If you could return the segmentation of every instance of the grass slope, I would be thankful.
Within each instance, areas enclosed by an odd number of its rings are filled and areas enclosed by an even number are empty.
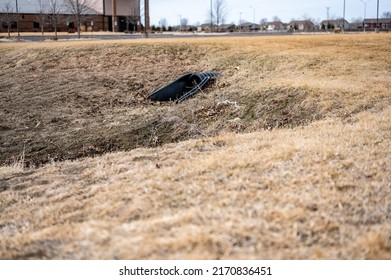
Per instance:
[[[390,35],[361,36],[319,36],[233,39],[149,41],[129,43],[104,43],[98,42],[2,45],[0,93],[1,101],[1,161],[7,164],[0,168],[0,259],[34,258],[45,259],[317,259],[390,259],[391,245],[391,149],[390,58]],[[225,74],[209,88],[184,104],[152,104],[144,99],[150,92],[182,71],[220,70]],[[73,161],[60,160],[81,158]]]

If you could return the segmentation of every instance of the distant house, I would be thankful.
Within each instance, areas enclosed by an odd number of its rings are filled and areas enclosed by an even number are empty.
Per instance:
[[[261,24],[261,30],[270,31],[282,31],[287,29],[287,25],[280,21],[275,21],[273,22],[268,22]]]
[[[350,23],[350,27],[349,30],[358,31],[363,30],[363,22],[352,22],[354,23]]]
[[[320,26],[321,30],[327,30],[342,29],[346,30],[350,29],[350,23],[347,21],[343,19],[338,19],[334,20],[325,20],[320,23]]]
[[[317,28],[315,25],[315,24],[308,20],[304,20],[302,21],[291,21],[288,25],[288,30],[295,31],[308,32],[317,30]]]
[[[235,24],[223,24],[219,26],[218,29],[219,32],[234,32],[236,28]]]
[[[191,32],[196,31],[199,29],[196,26],[192,25],[179,25],[175,26],[172,26],[171,30],[173,31],[180,32]]]
[[[197,29],[198,27],[194,25],[187,25],[186,27],[186,31],[190,32],[194,32],[198,30]]]
[[[259,31],[261,27],[260,25],[254,23],[248,22],[244,22],[237,26],[237,29],[240,31],[248,32],[251,31]]]
[[[248,22],[243,22],[241,23],[237,26],[237,30],[241,32],[245,32],[250,31],[250,29],[252,25],[252,23]]]
[[[176,32],[180,30],[180,26],[178,25],[174,26],[171,26],[171,31],[175,31]]]
[[[379,21],[379,26],[377,26],[377,19],[366,19],[364,20],[365,28],[368,29],[373,29],[377,28],[381,29],[390,30],[391,28],[391,18],[379,18],[378,23]]]
[[[209,23],[205,23],[201,25],[200,25],[197,30],[200,31],[207,32],[211,32],[211,24]],[[218,26],[214,24],[212,26],[212,32],[216,31],[218,28]]]

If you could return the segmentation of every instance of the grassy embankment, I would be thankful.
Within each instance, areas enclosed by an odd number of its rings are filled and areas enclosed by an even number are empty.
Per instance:
[[[0,168],[1,258],[264,258],[284,259],[307,258],[390,258],[391,244],[390,214],[391,210],[391,122],[390,35],[351,35],[260,38],[139,41],[114,43],[100,42],[15,44],[2,44],[0,93],[1,97],[1,162],[6,165]],[[201,94],[182,104],[152,104],[144,99],[153,90],[184,72],[219,70],[224,75]]]

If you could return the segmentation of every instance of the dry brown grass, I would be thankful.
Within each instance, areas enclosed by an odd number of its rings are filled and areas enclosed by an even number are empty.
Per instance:
[[[130,44],[89,42],[0,45],[6,55],[0,59],[4,78],[13,77],[15,83],[5,78],[0,83],[2,102],[11,113],[2,113],[8,120],[23,119],[27,106],[17,110],[17,104],[30,104],[36,111],[32,123],[40,121],[41,125],[34,129],[16,130],[23,121],[2,123],[2,142],[21,139],[27,134],[34,138],[41,133],[62,145],[67,139],[79,137],[83,145],[94,145],[98,133],[112,133],[114,137],[130,138],[127,129],[137,127],[140,122],[146,127],[145,142],[140,141],[140,146],[169,143],[158,147],[140,147],[127,152],[107,153],[110,149],[102,150],[102,156],[69,161],[47,163],[35,169],[9,164],[0,168],[0,258],[103,259],[391,259],[391,124],[390,35],[314,36],[314,37],[138,41]],[[221,70],[224,74],[209,90],[178,106],[149,104],[142,99],[167,76],[174,77],[181,71]],[[78,93],[71,87],[80,86],[88,80],[83,71],[66,87],[48,87],[55,81],[68,78],[75,69],[93,70],[95,81],[79,89],[79,96],[99,102],[102,114],[88,115],[89,103],[80,103],[80,109],[69,110],[76,104],[63,99],[64,108],[38,109],[43,88],[48,98],[54,92],[61,97],[70,89],[69,98]],[[30,75],[25,69],[33,61],[39,71],[54,56],[65,52],[81,54],[77,61],[58,59],[49,72],[47,83],[38,76],[42,88],[27,102],[23,98],[32,97],[33,87],[27,88]],[[104,77],[117,79],[111,84],[110,99],[113,94],[126,103],[114,105],[103,102],[106,91],[99,85]],[[128,80],[140,72],[130,69],[143,63],[146,67],[139,79],[149,82],[139,90]],[[44,115],[60,114],[68,122],[60,122],[63,131],[56,130]],[[26,160],[32,161],[41,154],[31,154],[32,142],[25,142]],[[2,151],[20,160],[20,150],[3,145]],[[20,72],[27,84],[20,85],[22,78],[9,70],[18,71],[18,61],[21,66]],[[140,55],[156,58],[152,63],[141,60]],[[169,73],[159,70],[163,65],[175,68]],[[105,68],[92,69],[102,62],[108,63]],[[67,150],[65,145],[52,151]],[[110,54],[116,59],[103,59]]]
[[[144,40],[109,42],[96,41],[2,44],[0,92],[3,96],[0,110],[0,139],[5,145],[1,150],[0,163],[14,164],[24,148],[26,166],[37,165],[55,160],[75,159],[86,156],[102,154],[109,151],[126,150],[200,137],[216,135],[221,132],[248,132],[279,127],[295,127],[328,117],[346,118],[366,109],[379,110],[390,101],[389,92],[391,87],[388,75],[391,63],[388,49],[390,38],[389,34],[379,35],[332,36],[208,39]],[[224,74],[209,91],[179,106],[164,105],[152,106],[144,100],[152,91],[185,72],[219,70]],[[227,100],[238,106],[226,106],[218,104]]]

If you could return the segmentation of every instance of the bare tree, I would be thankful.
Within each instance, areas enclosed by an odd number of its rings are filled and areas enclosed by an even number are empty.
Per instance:
[[[312,21],[312,17],[307,13],[306,13],[302,15],[302,19],[308,21]]]
[[[218,26],[221,24],[225,23],[228,12],[228,8],[227,5],[226,0],[213,0],[212,8],[212,12],[211,10],[208,10],[208,18],[209,16],[208,22],[212,21],[211,22],[212,26],[214,24]]]
[[[351,19],[351,23],[362,23],[363,22],[363,18],[361,17],[356,17],[358,18],[353,18]]]
[[[319,24],[320,20],[318,19],[316,19],[310,16],[309,14],[305,13],[302,17],[303,20],[312,22],[312,23],[316,25]]]
[[[167,19],[165,18],[161,18],[160,21],[160,25],[162,29],[166,29],[168,24],[167,21]]]
[[[268,19],[266,18],[262,18],[260,21],[260,25],[263,25],[267,23],[268,21]]]
[[[131,31],[136,31],[135,28],[136,25],[137,27],[137,23],[140,19],[140,15],[139,4],[140,0],[131,0],[129,6],[129,12],[127,17],[126,18],[126,30]],[[133,30],[129,30],[129,25],[132,24],[133,26]]]
[[[187,30],[188,20],[187,18],[181,18],[180,23],[180,30],[182,30],[182,27],[185,32]]]
[[[96,13],[94,9],[95,6],[96,8],[96,1],[94,0],[65,0],[64,3],[64,7],[67,12],[71,14],[71,18],[73,18],[77,24],[78,39],[79,38],[81,37],[81,26],[83,22],[89,19],[92,19],[92,15]]]
[[[9,1],[5,2],[2,9],[1,8],[0,18],[0,22],[7,26],[8,37],[10,37],[10,30],[12,26],[13,22],[14,24],[17,19],[17,16],[14,9],[14,5]]]
[[[227,16],[228,10],[226,2],[226,0],[215,0],[214,3],[214,12],[216,25],[219,26],[220,24],[224,24]]]
[[[61,22],[63,10],[62,8],[59,0],[49,0],[48,7],[48,19],[49,23],[53,26],[55,34],[55,35],[54,39],[57,40],[58,38],[57,33],[57,29],[60,22]]]
[[[282,20],[277,16],[273,16],[272,20],[274,21],[272,22],[279,22]]]
[[[387,11],[382,14],[382,18],[391,18],[391,11]]]
[[[47,1],[43,0],[37,0],[38,4],[36,19],[40,26],[42,35],[44,35],[44,26],[47,20],[48,9],[48,5]]]

